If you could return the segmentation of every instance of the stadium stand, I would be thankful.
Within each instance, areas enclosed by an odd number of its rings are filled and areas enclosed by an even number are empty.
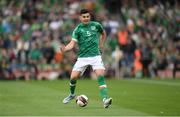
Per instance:
[[[59,51],[59,45],[62,43],[66,44],[71,38],[72,29],[78,24],[78,11],[82,8],[86,8],[92,11],[93,20],[97,20],[101,22],[106,30],[108,36],[105,47],[105,54],[103,55],[105,62],[107,77],[126,78],[132,77],[139,78],[145,77],[154,78],[167,78],[165,77],[171,78],[180,77],[180,4],[178,0],[152,0],[148,1],[144,0],[123,0],[119,1],[111,0],[106,1],[100,0],[97,1],[93,0],[89,1],[79,0],[43,0],[45,1],[37,0],[2,0],[0,3],[0,79],[3,80],[23,79],[28,80],[34,79],[39,80],[46,79],[50,80],[60,78],[58,79],[68,78],[76,57],[77,48],[63,56]],[[87,76],[91,78],[91,70],[88,69]]]

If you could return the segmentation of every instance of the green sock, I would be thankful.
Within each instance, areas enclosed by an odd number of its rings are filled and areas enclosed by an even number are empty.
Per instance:
[[[107,91],[107,87],[105,81],[104,80],[104,76],[100,76],[98,77],[98,81],[100,92],[100,94],[102,98],[103,99],[108,97]]]
[[[70,80],[70,93],[73,94],[74,94],[76,85],[76,80]]]

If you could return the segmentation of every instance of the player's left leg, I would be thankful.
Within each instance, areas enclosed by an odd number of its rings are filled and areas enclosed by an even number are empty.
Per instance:
[[[108,97],[107,90],[107,86],[105,82],[104,74],[104,70],[102,69],[97,69],[96,71],[95,69],[96,76],[97,74],[98,85],[99,83],[100,94],[102,98],[103,99]]]
[[[103,100],[104,106],[104,108],[108,108],[111,104],[112,102],[112,98],[109,98],[108,96],[107,89],[108,91],[107,86],[105,82],[104,73],[104,69],[97,69],[95,70],[94,70],[98,78],[98,80],[97,78],[99,86],[100,92],[100,94]]]

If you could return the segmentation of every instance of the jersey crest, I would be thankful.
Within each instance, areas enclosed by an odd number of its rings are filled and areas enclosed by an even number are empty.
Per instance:
[[[81,32],[84,32],[84,29],[81,29]]]
[[[97,28],[95,26],[91,26],[91,30],[95,30]]]

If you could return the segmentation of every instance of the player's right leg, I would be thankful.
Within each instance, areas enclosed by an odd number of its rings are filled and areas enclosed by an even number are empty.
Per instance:
[[[70,93],[65,99],[64,97],[63,103],[66,104],[71,101],[71,100],[75,98],[75,94],[76,82],[77,78],[80,76],[81,72],[79,71],[72,71],[70,81]]]
[[[79,77],[79,76],[83,74],[86,68],[89,63],[87,62],[85,61],[87,61],[86,58],[78,58],[74,66],[71,74],[70,83],[70,92],[69,97],[68,95],[65,99],[64,97],[63,103],[66,104],[71,101],[71,100],[75,98],[75,93],[76,81]]]

